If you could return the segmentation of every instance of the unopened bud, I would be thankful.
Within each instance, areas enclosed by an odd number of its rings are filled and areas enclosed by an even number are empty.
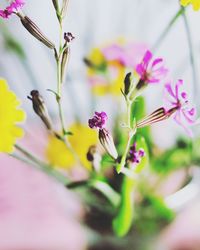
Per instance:
[[[124,94],[127,95],[129,94],[131,83],[131,72],[130,72],[126,74],[124,81]]]
[[[63,0],[63,2],[61,12],[61,17],[64,18],[66,16],[67,8],[69,0]]]
[[[101,161],[101,156],[98,151],[96,146],[94,145],[92,145],[89,149],[87,155],[88,162],[89,160],[92,164],[93,169],[97,172],[101,171],[100,170],[101,164],[100,165]]]
[[[61,81],[62,83],[65,77],[67,65],[69,58],[70,50],[68,46],[64,51],[62,55],[61,66]]]
[[[42,97],[37,90],[32,90],[30,94],[31,96],[32,97],[28,96],[28,97],[32,102],[33,108],[35,112],[41,119],[44,123],[46,127],[48,130],[52,130],[51,120],[49,116],[48,111],[45,104],[43,99]]]
[[[137,128],[141,128],[158,122],[168,119],[177,109],[178,108],[171,108],[170,110],[166,111],[164,107],[160,108],[155,111],[151,114],[147,116],[138,122],[137,123]]]
[[[55,45],[45,36],[39,28],[29,17],[25,16],[22,16],[21,14],[17,16],[21,17],[20,18],[21,22],[23,25],[28,31],[31,35],[32,35],[38,40],[44,44],[51,49],[55,49]]]
[[[57,13],[59,11],[59,7],[58,0],[52,0],[52,2]]]
[[[89,59],[85,57],[84,56],[83,61],[87,67],[94,69],[96,69],[96,67],[93,62]]]
[[[113,158],[116,159],[118,158],[118,154],[112,137],[109,133],[104,127],[103,129],[99,129],[99,138],[100,142],[109,155]]]

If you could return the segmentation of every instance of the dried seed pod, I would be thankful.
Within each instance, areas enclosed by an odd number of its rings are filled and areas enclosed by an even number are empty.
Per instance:
[[[22,24],[28,31],[28,32],[32,35],[38,40],[44,44],[51,49],[55,49],[55,45],[47,38],[39,28],[30,18],[26,16],[18,15],[20,18]]]
[[[62,55],[61,64],[61,81],[62,83],[65,77],[67,65],[69,58],[69,56],[70,50],[68,46],[64,51]]]
[[[30,94],[31,96],[32,97],[28,96],[28,99],[32,100],[33,108],[35,112],[41,119],[45,125],[48,130],[52,131],[52,123],[49,115],[46,106],[42,97],[37,90],[32,90]]]

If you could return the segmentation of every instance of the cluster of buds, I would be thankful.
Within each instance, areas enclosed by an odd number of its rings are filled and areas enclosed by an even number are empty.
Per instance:
[[[143,148],[139,148],[139,150],[137,150],[137,145],[135,141],[134,144],[130,147],[129,154],[127,158],[127,162],[128,161],[134,165],[136,165],[140,163],[142,159],[145,155],[145,152]]]
[[[95,112],[95,114],[88,122],[90,128],[95,129],[99,129],[99,140],[101,144],[109,155],[115,160],[118,158],[118,154],[116,149],[112,135],[109,132],[105,127],[107,119],[108,119],[107,114],[104,112]]]

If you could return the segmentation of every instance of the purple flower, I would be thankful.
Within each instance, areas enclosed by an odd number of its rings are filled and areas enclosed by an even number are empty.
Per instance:
[[[1,17],[6,19],[10,17],[11,14],[12,16],[12,14],[17,12],[23,7],[25,3],[24,0],[15,0],[11,2],[11,3],[6,9],[2,10],[0,8],[0,15]]]
[[[145,153],[145,152],[141,147],[138,151],[136,148],[136,142],[134,142],[134,143],[130,148],[129,153],[128,160],[133,163],[138,164],[141,162],[142,157],[144,157]]]
[[[106,122],[108,118],[106,113],[104,112],[95,112],[95,116],[94,114],[93,118],[89,119],[89,122],[88,120],[89,127],[93,129],[94,128],[103,129],[105,126]]]
[[[150,83],[159,83],[161,79],[165,77],[168,71],[164,66],[163,63],[163,59],[161,58],[154,59],[152,62],[152,58],[153,56],[152,54],[148,49],[145,54],[141,63],[136,66],[136,71],[139,75],[141,80],[142,81],[147,84]]]
[[[191,131],[188,127],[187,125],[194,124],[195,120],[196,109],[190,105],[188,98],[187,93],[181,89],[183,86],[183,82],[182,80],[178,80],[173,89],[172,84],[171,82],[166,84],[165,87],[165,99],[167,100],[168,108],[170,108],[170,110],[175,109],[174,116],[175,121],[184,128],[189,135],[192,136],[192,132]]]

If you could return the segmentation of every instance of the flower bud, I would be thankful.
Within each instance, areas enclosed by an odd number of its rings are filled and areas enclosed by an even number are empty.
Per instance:
[[[28,96],[28,99],[32,100],[33,108],[35,112],[41,119],[45,125],[47,129],[52,131],[52,123],[48,113],[48,111],[45,105],[44,101],[42,97],[37,90],[32,90],[30,94],[31,96],[32,97]]]
[[[112,137],[109,133],[104,127],[103,129],[99,129],[99,138],[100,142],[109,155],[113,158],[116,159],[118,158],[118,154]]]
[[[129,94],[131,83],[131,72],[130,72],[126,74],[124,81],[124,94],[127,95]]]
[[[61,12],[61,17],[64,18],[66,16],[67,8],[69,0],[63,0],[63,2]]]
[[[155,123],[168,119],[177,109],[178,108],[171,108],[170,110],[166,111],[163,107],[156,110],[151,114],[145,117],[141,120],[138,122],[137,123],[137,128],[141,128],[147,126],[148,126]]]
[[[21,14],[17,15],[19,16],[22,24],[28,31],[31,34],[38,40],[51,49],[55,49],[55,45],[50,41],[49,40],[42,32],[39,28],[30,18],[26,16],[22,16]]]
[[[62,55],[61,64],[61,81],[62,83],[65,77],[67,65],[69,59],[69,55],[70,51],[69,47],[66,47],[66,48],[63,53]]]
[[[97,172],[101,171],[100,170],[101,164],[100,165],[101,161],[101,156],[97,150],[97,147],[94,145],[92,145],[89,149],[87,155],[88,162],[89,160],[92,164],[93,169]]]
[[[58,0],[52,0],[52,2],[57,13],[59,11],[59,7]]]

